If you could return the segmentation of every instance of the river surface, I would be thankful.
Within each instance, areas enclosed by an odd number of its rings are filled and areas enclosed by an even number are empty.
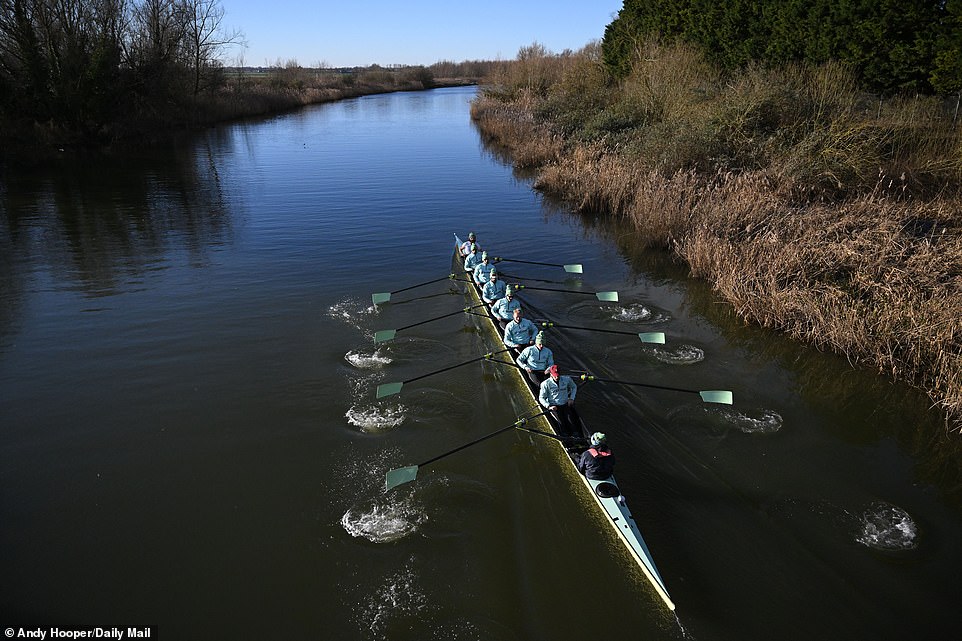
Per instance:
[[[470,88],[366,97],[213,129],[162,149],[110,155],[66,153],[37,166],[4,165],[0,188],[0,624],[5,628],[152,627],[154,639],[642,639],[958,639],[962,633],[958,602],[962,531],[958,449],[922,394],[764,330],[745,326],[708,289],[659,252],[636,251],[631,231],[604,219],[584,218],[538,194],[497,152],[486,148],[469,120]],[[399,395],[376,401],[376,384],[409,379],[474,358],[491,348],[474,317],[459,314],[399,331],[396,340],[375,349],[372,334],[458,311],[467,302],[447,280],[394,295],[390,304],[373,309],[370,296],[448,275],[453,234],[471,231],[497,256],[585,266],[581,282],[552,267],[503,262],[503,271],[534,286],[587,291],[618,290],[619,303],[600,303],[592,296],[531,290],[524,299],[534,316],[581,327],[666,332],[666,345],[644,345],[629,335],[552,329],[560,363],[589,363],[600,377],[689,389],[731,389],[734,406],[704,405],[695,394],[608,383],[584,385],[577,400],[589,427],[606,432],[618,459],[617,476],[678,609],[668,612],[560,464],[555,443],[533,434],[509,432],[422,468],[416,482],[384,493],[384,472],[428,459],[513,422],[523,400],[491,363],[474,363],[406,384]]]

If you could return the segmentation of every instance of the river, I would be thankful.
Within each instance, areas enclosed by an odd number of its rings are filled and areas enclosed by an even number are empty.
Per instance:
[[[662,253],[632,249],[632,231],[606,219],[580,216],[532,189],[530,181],[482,143],[468,116],[472,87],[365,97],[215,128],[159,148],[108,154],[66,152],[36,165],[5,164],[0,182],[0,621],[5,628],[151,627],[155,639],[583,639],[954,639],[962,633],[955,602],[962,561],[959,449],[919,392],[737,319],[731,309]],[[396,341],[374,348],[373,333],[458,311],[466,300],[450,282],[439,282],[394,295],[390,304],[372,308],[370,296],[448,275],[453,234],[472,231],[497,256],[585,266],[581,283],[554,267],[503,263],[504,271],[543,288],[619,291],[619,303],[541,290],[526,294],[533,311],[558,323],[623,331],[664,331],[666,345],[646,345],[628,336],[557,329],[599,376],[686,389],[731,389],[734,406],[704,405],[692,394],[610,383],[584,385],[577,402],[590,427],[606,432],[618,459],[617,475],[678,610],[668,612],[559,466],[554,443],[528,433],[506,433],[422,469],[415,483],[384,493],[386,470],[423,461],[516,420],[496,364],[475,363],[409,383],[398,396],[375,400],[377,383],[406,380],[474,358],[489,348],[471,316],[457,315],[399,331]]]

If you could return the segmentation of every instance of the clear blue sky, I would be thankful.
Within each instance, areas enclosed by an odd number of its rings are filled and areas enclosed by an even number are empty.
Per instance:
[[[514,59],[519,48],[537,41],[556,54],[566,49],[578,50],[592,40],[601,40],[606,26],[623,6],[622,0],[429,0],[354,0],[327,1],[287,0],[220,0],[225,14],[223,26],[243,32],[249,45],[242,60],[246,66],[259,66],[293,59],[307,68],[321,62],[334,67],[403,64],[432,64],[439,61]],[[224,64],[231,65],[238,62],[235,49],[225,56]]]

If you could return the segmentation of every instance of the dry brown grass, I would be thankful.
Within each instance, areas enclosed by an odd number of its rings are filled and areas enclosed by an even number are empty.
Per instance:
[[[926,390],[956,430],[962,425],[962,139],[935,100],[868,101],[856,93],[849,74],[838,66],[749,71],[727,81],[727,88],[712,83],[712,71],[688,51],[671,60],[666,50],[649,47],[627,83],[607,97],[595,125],[572,131],[570,113],[586,118],[585,97],[566,114],[563,88],[486,92],[471,111],[484,135],[513,150],[517,164],[540,169],[535,187],[560,195],[582,211],[608,213],[628,218],[648,245],[669,248],[689,264],[693,275],[708,280],[745,320],[779,330]]]

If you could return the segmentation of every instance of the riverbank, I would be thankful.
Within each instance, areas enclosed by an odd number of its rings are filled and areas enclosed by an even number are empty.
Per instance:
[[[707,280],[745,321],[772,328],[924,389],[942,410],[951,429],[962,429],[962,210],[959,136],[929,100],[868,109],[840,69],[790,70],[782,74],[752,70],[739,77],[720,77],[690,50],[651,50],[624,84],[616,87],[606,78],[597,54],[589,49],[567,58],[528,57],[506,74],[490,79],[472,107],[472,117],[488,142],[502,146],[517,165],[537,170],[536,188],[561,196],[586,215],[618,215],[634,223],[633,244],[667,249],[689,266],[692,275]]]
[[[3,147],[20,158],[41,156],[71,148],[101,148],[148,144],[168,140],[171,136],[221,123],[287,112],[306,106],[365,96],[403,91],[417,91],[478,84],[478,77],[435,77],[428,68],[416,67],[401,70],[369,69],[348,73],[292,67],[272,69],[262,73],[227,72],[218,86],[195,96],[187,95],[158,101],[140,100],[136,105],[126,109],[113,120],[93,130],[82,131],[48,123],[20,122],[3,127]]]

